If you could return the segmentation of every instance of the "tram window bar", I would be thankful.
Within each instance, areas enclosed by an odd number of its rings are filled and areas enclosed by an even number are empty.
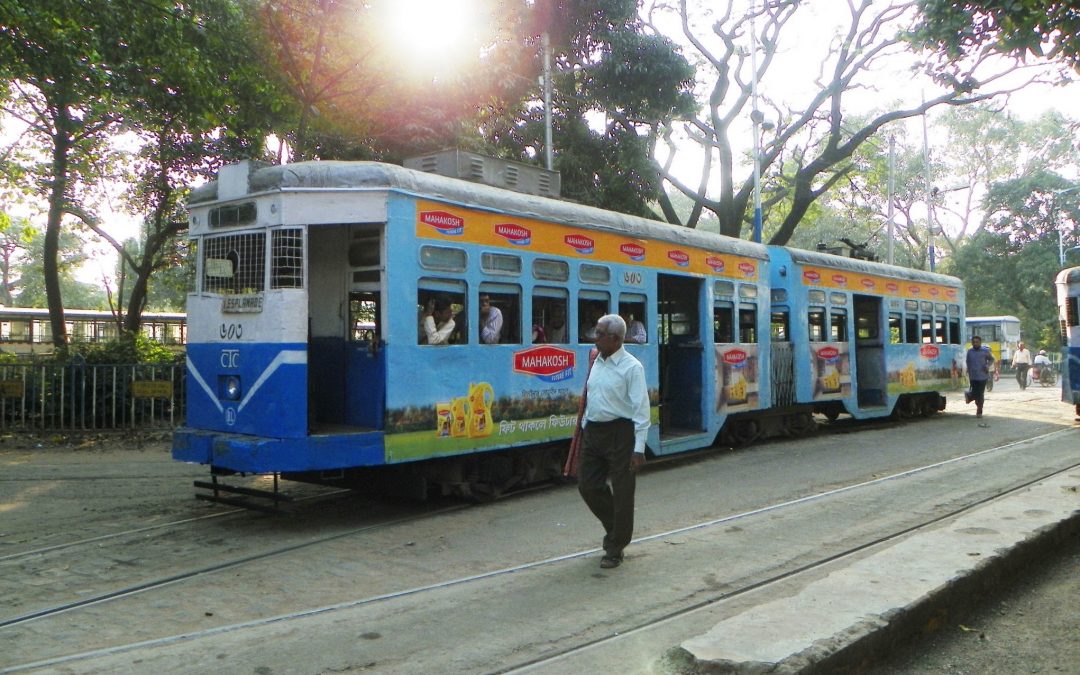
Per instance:
[[[825,291],[821,290],[810,290],[808,293],[808,301],[812,303],[816,303],[823,304],[826,302],[826,295]]]
[[[758,296],[758,290],[757,286],[749,284],[741,284],[739,287],[739,298],[745,300],[755,300]]]
[[[733,298],[735,293],[735,283],[728,281],[719,280],[714,283],[714,295],[718,298]]]
[[[830,294],[830,300],[831,304],[838,305],[846,305],[848,302],[848,298],[847,294],[835,292]]]
[[[933,342],[933,330],[932,317],[923,317],[921,323],[921,340],[923,344],[929,344]]]
[[[303,232],[301,228],[286,228],[271,231],[271,289],[288,288],[303,288],[304,261]]]
[[[608,284],[610,281],[610,269],[606,266],[584,263],[580,266],[579,273],[579,277],[582,282],[598,284]]]
[[[569,280],[569,266],[567,262],[544,259],[538,259],[533,261],[533,277],[539,280],[556,281],[562,281],[564,282]]]
[[[228,294],[233,293],[255,293],[265,290],[265,232],[257,232],[205,238],[203,242],[203,291],[207,292]]]
[[[934,317],[934,324],[935,329],[934,334],[934,342],[941,344],[948,344],[947,328],[946,319],[939,317]]]
[[[905,317],[905,343],[910,344],[917,344],[920,342],[919,323],[919,316],[916,314],[907,314]]]
[[[781,303],[787,301],[787,293],[786,289],[778,288],[772,288],[770,296],[771,302],[776,303]]]
[[[919,305],[917,300],[905,300],[905,311],[912,313],[917,313],[919,309]]]

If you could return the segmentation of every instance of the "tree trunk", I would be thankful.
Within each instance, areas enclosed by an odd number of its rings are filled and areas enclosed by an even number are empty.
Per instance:
[[[58,351],[66,350],[67,344],[66,325],[59,276],[59,241],[66,200],[68,157],[72,144],[69,118],[66,105],[61,102],[54,107],[56,127],[54,133],[54,139],[52,159],[52,184],[49,201],[49,210],[44,240],[43,265],[44,282],[49,313],[53,344]]]

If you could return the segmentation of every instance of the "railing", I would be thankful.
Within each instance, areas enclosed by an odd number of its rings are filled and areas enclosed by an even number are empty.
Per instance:
[[[0,430],[73,430],[168,429],[182,424],[185,416],[185,369],[184,365],[71,365],[3,364],[0,368]]]

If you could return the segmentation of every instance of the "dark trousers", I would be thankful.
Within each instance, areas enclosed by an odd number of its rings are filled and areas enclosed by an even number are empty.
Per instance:
[[[1027,387],[1028,372],[1030,368],[1030,364],[1017,364],[1016,368],[1017,368],[1016,378],[1022,389]]]
[[[634,445],[634,428],[632,420],[620,419],[609,422],[590,422],[585,426],[582,442],[582,452],[578,478],[580,494],[591,511],[601,522],[605,530],[603,545],[606,555],[619,557],[632,538],[634,519],[634,500],[636,484],[636,475],[630,468]]]
[[[983,409],[985,389],[987,381],[985,380],[970,380],[970,389],[972,393],[972,398],[977,407],[977,413],[981,413]]]

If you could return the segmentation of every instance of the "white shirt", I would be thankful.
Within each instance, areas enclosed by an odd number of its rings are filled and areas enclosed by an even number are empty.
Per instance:
[[[481,328],[481,342],[485,344],[494,344],[499,343],[503,321],[501,310],[494,306],[490,306],[486,318],[481,316],[482,323]]]
[[[1018,349],[1014,352],[1012,362],[1014,366],[1022,364],[1030,365],[1032,363],[1030,350],[1024,348],[1022,349]]]
[[[1052,365],[1052,363],[1048,357],[1044,355],[1039,355],[1035,357],[1034,364],[1042,366],[1048,365]]]
[[[630,343],[643,344],[647,342],[647,332],[642,322],[637,320],[632,320],[628,323],[625,341]]]
[[[449,343],[449,338],[455,327],[455,322],[453,318],[448,320],[440,326],[436,327],[434,316],[428,315],[424,318],[424,328],[428,345],[444,345]]]
[[[624,349],[620,348],[606,359],[601,355],[597,356],[589,375],[587,401],[583,423],[586,427],[589,421],[606,422],[621,418],[633,420],[635,433],[634,453],[644,454],[647,435],[650,424],[650,406],[643,365]]]

